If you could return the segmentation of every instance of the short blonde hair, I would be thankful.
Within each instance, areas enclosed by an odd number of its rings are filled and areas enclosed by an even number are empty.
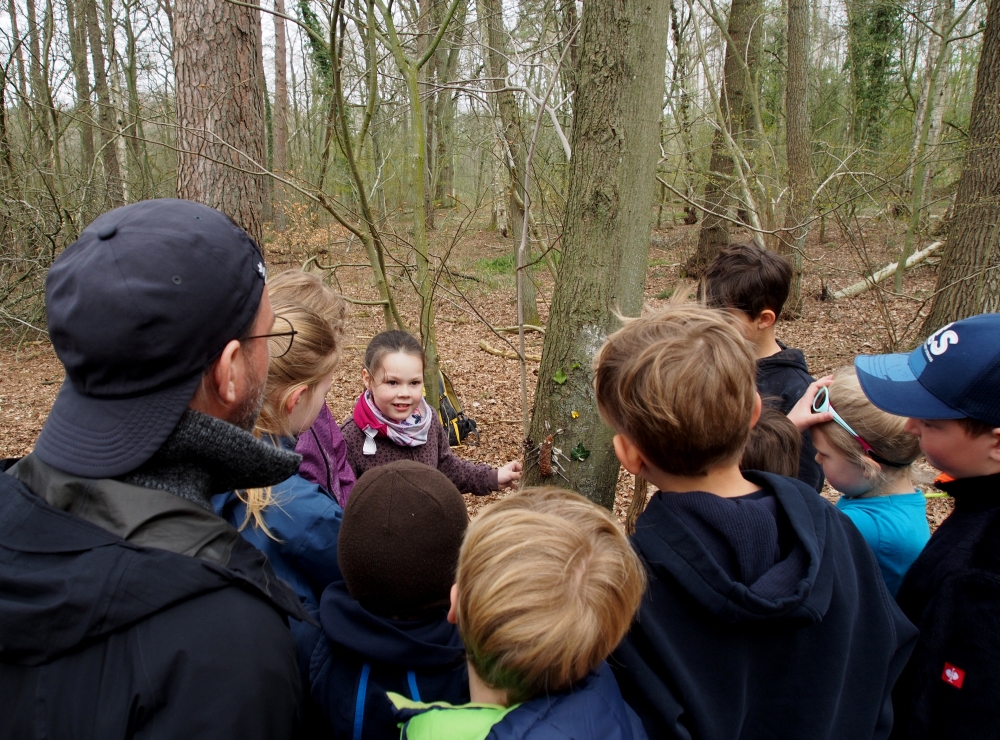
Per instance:
[[[311,392],[338,364],[338,341],[330,322],[323,316],[306,306],[272,294],[272,307],[276,316],[286,319],[296,332],[289,350],[279,358],[275,349],[287,340],[283,338],[270,339],[274,344],[268,368],[263,405],[255,429],[256,435],[292,436],[286,402],[298,386],[305,385]],[[263,519],[264,510],[275,503],[271,487],[240,490],[236,494],[246,506],[246,515],[240,529],[251,523],[267,535],[273,538]]]
[[[833,383],[829,387],[830,405],[858,435],[870,445],[878,456],[899,466],[877,465],[856,440],[838,424],[831,421],[817,426],[835,449],[851,462],[863,468],[867,477],[876,485],[905,472],[909,474],[911,465],[920,455],[919,438],[905,430],[906,418],[893,415],[879,409],[868,400],[861,387],[854,367],[848,366],[835,371]]]
[[[581,679],[609,655],[628,631],[645,587],[645,571],[621,529],[607,511],[575,493],[552,487],[528,488],[487,508],[469,527],[461,550],[456,578],[458,589],[457,621],[470,663],[487,685],[505,691],[511,704],[549,692],[564,689]]]
[[[624,327],[610,336],[594,360],[595,388],[599,411],[608,424],[630,439],[651,463],[664,472],[686,476],[702,475],[712,468],[730,461],[737,462],[747,442],[756,401],[755,357],[731,317],[721,310],[684,305],[626,320]]]

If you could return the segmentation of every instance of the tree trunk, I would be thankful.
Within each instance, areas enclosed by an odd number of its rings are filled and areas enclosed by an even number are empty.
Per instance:
[[[788,171],[789,201],[785,222],[785,231],[780,241],[780,251],[790,258],[794,268],[789,298],[785,305],[785,313],[791,317],[799,317],[802,307],[801,282],[804,245],[808,229],[806,225],[809,216],[811,135],[808,108],[809,10],[808,0],[788,0],[787,13],[786,143],[786,151]]]
[[[138,84],[138,64],[136,39],[128,7],[126,11],[123,15],[126,38],[126,54],[127,58],[126,77],[129,99],[128,105],[130,122],[127,131],[127,137],[132,155],[137,164],[140,175],[137,199],[148,198],[154,186],[152,172],[142,118]]]
[[[277,14],[285,14],[284,0],[274,0],[274,9],[276,14],[272,16],[275,36],[273,126],[273,170],[279,174],[287,173],[287,108],[288,102],[286,32],[284,19]],[[282,188],[280,183],[275,183],[274,224],[278,231],[284,231],[285,221],[282,197]]]
[[[976,87],[971,112],[968,147],[955,201],[954,214],[938,272],[936,295],[923,329],[925,336],[947,323],[981,313],[1000,311],[1000,147],[1000,137],[1000,0],[991,0],[982,41]]]
[[[121,171],[117,153],[117,119],[111,100],[107,77],[108,69],[99,22],[99,15],[96,0],[83,0],[86,16],[86,21],[94,71],[94,85],[98,100],[99,137],[106,181],[106,205],[112,208],[124,205]]]
[[[264,115],[259,78],[263,71],[259,68],[261,32],[259,11],[220,0],[179,0],[173,7],[175,85],[178,127],[177,196],[198,201],[227,213],[259,243],[262,237],[264,178],[258,173],[265,157]]]
[[[484,58],[496,102],[495,109],[499,117],[502,137],[501,155],[508,173],[510,187],[507,194],[508,203],[506,213],[508,227],[507,231],[515,244],[520,243],[524,218],[526,149],[519,109],[513,91],[506,89],[509,75],[508,60],[510,53],[506,30],[503,25],[502,0],[479,0],[478,11],[484,25]],[[529,237],[526,254],[522,295],[524,322],[537,325],[540,321],[532,269],[529,265],[532,261]]]
[[[610,510],[613,505],[619,466],[611,444],[613,433],[598,417],[592,384],[591,361],[607,335],[617,327],[614,311],[634,316],[640,312],[648,258],[661,113],[668,26],[668,3],[636,0],[605,0],[584,4],[573,128],[569,186],[563,224],[563,253],[545,340],[529,436],[537,442],[561,428],[556,444],[568,457],[574,449],[581,461],[560,460],[572,487]],[[525,482],[529,486],[542,481],[537,464],[526,471]]]
[[[76,116],[80,123],[82,165],[81,169],[84,179],[81,200],[81,228],[87,225],[96,215],[92,204],[93,186],[91,175],[95,164],[95,150],[92,111],[90,96],[91,88],[87,55],[87,28],[85,10],[82,3],[66,0],[66,15],[69,37],[72,68],[75,83],[76,103]]]
[[[720,93],[720,103],[725,121],[719,121],[719,126],[726,126],[735,142],[743,142],[753,119],[752,103],[753,87],[756,83],[761,49],[761,17],[763,10],[762,0],[732,0],[728,25],[728,32],[731,42],[727,40],[724,67],[724,77]],[[685,272],[692,277],[700,276],[722,248],[729,243],[729,223],[720,216],[729,214],[732,197],[730,193],[734,168],[731,154],[726,144],[725,136],[720,129],[713,139],[710,170],[704,196],[705,210],[696,250],[685,265]]]

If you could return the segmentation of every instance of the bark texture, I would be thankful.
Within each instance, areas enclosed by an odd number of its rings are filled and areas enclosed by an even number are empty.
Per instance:
[[[98,100],[98,117],[102,159],[106,181],[106,207],[113,208],[124,205],[123,185],[117,147],[117,117],[113,108],[108,83],[108,68],[104,50],[105,46],[102,37],[96,0],[84,0],[83,5],[86,11],[87,29],[94,71],[94,85]]]
[[[790,259],[794,268],[791,288],[785,307],[785,314],[795,317],[800,315],[802,306],[801,283],[802,266],[811,192],[810,183],[810,167],[811,135],[808,109],[809,9],[808,0],[787,0],[787,67],[786,100],[786,151],[790,197],[785,223],[785,231],[780,241],[780,251]]]
[[[264,108],[260,85],[261,28],[259,11],[219,0],[177,0],[172,9],[178,131],[177,196],[198,201],[225,212],[259,242],[262,235],[264,177],[258,173],[265,159]]]
[[[764,9],[761,0],[732,0],[728,25],[729,39],[726,46],[723,83],[720,93],[720,103],[725,125],[734,140],[741,144],[747,141],[753,118],[752,98],[761,52],[761,15]],[[722,247],[729,243],[729,224],[725,219],[712,214],[729,215],[732,199],[734,164],[723,132],[719,129],[713,139],[709,178],[705,188],[705,213],[699,235],[699,242],[695,252],[685,265],[686,273],[692,277],[700,276]]]
[[[956,196],[954,215],[938,272],[936,296],[923,329],[925,335],[950,322],[984,312],[1000,312],[1000,0],[991,0],[984,33],[970,123],[968,148]]]
[[[569,187],[564,217],[563,254],[553,299],[538,380],[530,436],[536,443],[562,428],[554,443],[569,458],[573,449],[590,451],[583,461],[562,460],[570,486],[609,509],[613,504],[619,466],[610,441],[614,432],[599,419],[592,384],[591,361],[607,335],[619,326],[613,311],[636,316],[640,311],[647,264],[662,104],[668,20],[668,4],[657,0],[605,0],[584,5],[573,129]],[[528,485],[541,483],[538,465],[528,467],[525,478]],[[566,483],[550,477],[546,482]]]

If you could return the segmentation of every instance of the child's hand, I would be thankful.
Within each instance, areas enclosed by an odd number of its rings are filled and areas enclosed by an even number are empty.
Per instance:
[[[501,490],[516,483],[521,477],[522,464],[518,459],[510,462],[498,469],[498,485]]]
[[[831,421],[833,417],[829,412],[813,413],[811,407],[819,388],[829,386],[833,381],[833,375],[828,375],[811,383],[803,395],[788,413],[787,416],[801,433],[814,425]]]

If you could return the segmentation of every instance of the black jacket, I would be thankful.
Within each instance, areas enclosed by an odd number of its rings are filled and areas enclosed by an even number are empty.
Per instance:
[[[169,493],[116,485],[161,500],[163,511],[176,509],[175,523],[189,513],[184,532],[205,551],[225,552],[225,564],[131,543],[103,528],[48,504],[11,475],[0,474],[0,738],[212,738],[240,740],[293,738],[299,718],[301,693],[294,646],[286,624],[286,615],[306,617],[293,593],[275,578],[262,555],[214,515]],[[105,510],[127,518],[127,495]],[[208,524],[198,531],[197,520]]]
[[[957,480],[940,486],[955,498],[955,509],[932,536],[927,546],[908,571],[896,598],[903,611],[921,630],[915,649],[892,695],[898,721],[892,735],[893,739],[954,738],[1000,738],[1000,474],[990,476]]]
[[[756,378],[757,390],[763,399],[772,399],[770,403],[786,415],[815,379],[810,375],[804,355],[801,350],[787,347],[779,342],[781,351],[774,355],[756,360]],[[816,452],[810,433],[807,429],[802,434],[798,479],[806,483],[817,491],[821,491],[824,483],[824,476],[822,468],[815,460]]]
[[[336,581],[326,588],[321,598],[320,617],[323,634],[316,634],[310,665],[311,697],[333,727],[333,737],[396,740],[400,737],[393,706],[386,695],[387,690],[422,702],[445,701],[454,705],[469,702],[468,675],[463,646],[456,627],[446,621],[444,609],[432,617],[415,620],[392,620],[371,614],[349,595],[344,581]]]
[[[863,740],[888,737],[892,722],[891,689],[913,646],[917,633],[889,596],[870,548],[848,519],[799,480],[751,471],[744,475],[763,487],[752,503],[703,493],[655,494],[639,520],[632,540],[651,579],[635,625],[610,660],[625,698],[641,718],[649,737],[661,739],[733,740],[737,738]]]

